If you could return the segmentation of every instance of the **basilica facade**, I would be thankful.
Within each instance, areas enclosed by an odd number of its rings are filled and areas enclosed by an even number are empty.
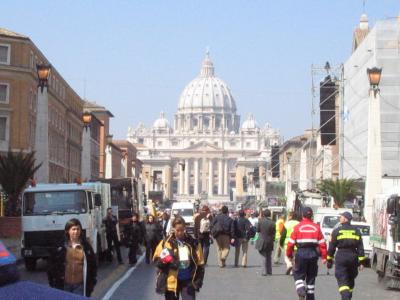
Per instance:
[[[241,123],[234,98],[227,84],[215,75],[214,66],[208,52],[201,66],[200,74],[185,87],[180,97],[177,111],[171,124],[162,112],[151,128],[147,128],[141,123],[135,128],[129,128],[127,139],[138,148],[138,157],[142,162],[142,180],[145,184],[145,192],[150,199],[155,191],[162,194],[164,199],[185,200],[205,199],[209,201],[219,201],[240,200],[250,196],[261,199],[265,196],[266,182],[274,180],[272,172],[271,153],[281,142],[279,132],[268,124],[262,127],[259,126],[253,116],[249,115],[245,121]]]

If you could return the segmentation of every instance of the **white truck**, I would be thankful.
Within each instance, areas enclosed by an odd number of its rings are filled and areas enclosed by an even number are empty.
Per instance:
[[[318,223],[320,225],[321,229],[322,232],[326,241],[329,242],[331,234],[334,228],[338,225],[340,217],[342,213],[347,211],[352,213],[351,209],[341,208],[336,208],[338,209],[326,207],[318,207],[314,215],[314,222]]]
[[[171,212],[171,216],[174,215],[178,215],[182,217],[185,221],[188,232],[192,233],[194,230],[194,218],[195,208],[194,203],[190,202],[185,202],[177,201],[179,202],[174,202],[172,205]]]
[[[63,243],[65,234],[64,230],[66,222],[73,218],[79,219],[82,225],[83,233],[91,244],[96,254],[100,257],[107,248],[105,230],[101,220],[106,216],[106,209],[111,206],[110,185],[105,183],[95,182],[94,183],[72,184],[40,184],[27,188],[24,192],[22,198],[22,223],[21,254],[24,259],[27,270],[35,270],[37,258],[48,258],[50,249]]]
[[[374,198],[373,203],[372,234],[371,232],[370,241],[372,248],[372,268],[378,273],[378,281],[382,283],[386,288],[400,288],[400,189],[398,186],[383,194],[379,194]]]

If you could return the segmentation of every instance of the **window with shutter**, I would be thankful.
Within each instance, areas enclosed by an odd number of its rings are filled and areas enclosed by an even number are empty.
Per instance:
[[[8,102],[8,85],[6,84],[1,84],[0,82],[0,102]]]
[[[0,45],[0,63],[5,64],[9,64],[9,46],[7,45]]]
[[[5,141],[6,139],[6,126],[7,118],[5,117],[0,117],[0,141]]]

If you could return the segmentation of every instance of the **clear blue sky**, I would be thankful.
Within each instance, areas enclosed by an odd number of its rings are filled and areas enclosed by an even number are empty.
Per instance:
[[[249,113],[253,113],[260,125],[270,121],[272,126],[280,129],[285,138],[299,134],[311,126],[311,64],[323,65],[327,60],[336,65],[343,62],[350,56],[353,29],[357,26],[363,10],[363,0],[304,0],[216,1],[163,0],[121,1],[24,1],[14,0],[1,3],[0,26],[30,37],[78,94],[83,95],[86,80],[86,98],[105,106],[116,116],[112,121],[112,131],[115,137],[125,138],[128,126],[136,126],[141,121],[150,126],[162,109],[171,121],[176,110],[180,94],[186,84],[198,74],[205,50],[209,45],[216,70],[216,75],[228,83],[236,100],[239,113],[243,121]],[[371,26],[379,19],[397,16],[400,11],[400,0],[367,0],[365,7]]]

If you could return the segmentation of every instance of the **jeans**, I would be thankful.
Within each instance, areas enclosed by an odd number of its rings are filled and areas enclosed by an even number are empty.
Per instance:
[[[131,264],[136,264],[137,260],[137,253],[139,246],[137,243],[134,243],[129,246],[129,254],[128,252],[129,262]]]
[[[120,249],[120,243],[116,234],[110,234],[112,235],[107,235],[106,237],[108,249],[108,260],[111,261],[112,261],[112,256],[111,251],[114,244],[114,248],[117,254],[117,256],[118,262],[122,262],[122,259]]]
[[[180,295],[182,300],[195,300],[195,290],[192,285],[191,280],[188,280],[184,281],[178,281],[177,294],[176,296],[174,292],[168,291],[165,294],[165,299],[168,300],[178,300]]]
[[[204,234],[204,237],[200,238],[199,240],[203,251],[204,263],[207,264],[207,262],[209,254],[210,242],[210,238],[209,234]]]
[[[81,295],[83,296],[84,294],[83,287],[83,283],[77,284],[71,284],[65,283],[64,286],[64,290],[71,293]]]

